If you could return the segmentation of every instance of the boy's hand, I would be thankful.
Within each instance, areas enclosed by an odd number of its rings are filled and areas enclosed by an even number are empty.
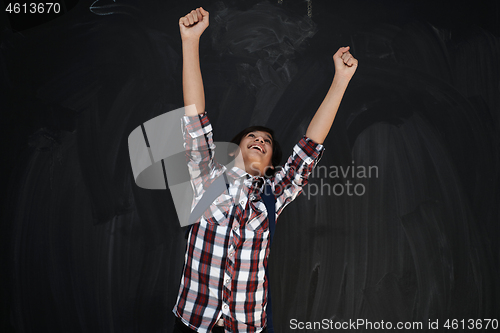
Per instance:
[[[181,36],[181,40],[195,39],[199,39],[201,35],[208,26],[209,24],[209,13],[201,7],[191,11],[191,12],[185,16],[179,19],[179,24]]]
[[[358,64],[358,60],[351,55],[349,51],[350,47],[348,46],[339,48],[337,52],[333,56],[335,67],[335,74],[347,79],[350,80],[354,74],[357,68]]]

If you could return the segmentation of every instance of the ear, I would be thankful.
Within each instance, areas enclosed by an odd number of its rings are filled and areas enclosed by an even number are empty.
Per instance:
[[[238,147],[229,153],[228,154],[229,156],[234,157],[238,154],[240,150],[239,151],[239,147]]]

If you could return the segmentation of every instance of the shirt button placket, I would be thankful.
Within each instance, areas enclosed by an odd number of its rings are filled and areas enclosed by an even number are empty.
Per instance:
[[[222,312],[227,316],[231,315],[229,313],[228,304],[223,304],[222,309],[223,307],[223,311]]]

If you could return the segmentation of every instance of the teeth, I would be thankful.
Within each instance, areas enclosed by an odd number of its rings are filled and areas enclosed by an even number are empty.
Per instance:
[[[256,148],[258,148],[263,154],[263,149],[261,147],[257,145],[254,145],[250,147],[251,149]]]

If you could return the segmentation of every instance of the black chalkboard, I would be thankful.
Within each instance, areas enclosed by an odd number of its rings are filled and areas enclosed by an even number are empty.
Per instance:
[[[334,74],[332,55],[341,46],[349,45],[360,65],[346,92],[334,124],[324,144],[326,151],[303,193],[278,218],[270,263],[274,320],[276,332],[314,332],[314,322],[339,324],[362,320],[365,324],[349,331],[369,331],[367,324],[422,322],[411,331],[429,331],[436,321],[442,332],[448,319],[458,325],[486,325],[485,319],[500,320],[499,247],[500,5],[498,1],[341,1],[313,0],[308,14],[307,1],[166,1],[96,0],[65,2],[64,13],[54,18],[17,18],[3,11],[0,42],[0,103],[3,157],[1,247],[2,273],[0,331],[10,332],[170,332],[174,322],[172,309],[176,300],[186,244],[169,191],[141,189],[134,183],[126,140],[133,129],[152,118],[183,106],[181,48],[178,19],[200,4],[210,12],[210,26],[201,38],[200,57],[208,111],[217,141],[229,141],[241,128],[258,124],[274,128],[286,157],[303,134],[325,95]]]

